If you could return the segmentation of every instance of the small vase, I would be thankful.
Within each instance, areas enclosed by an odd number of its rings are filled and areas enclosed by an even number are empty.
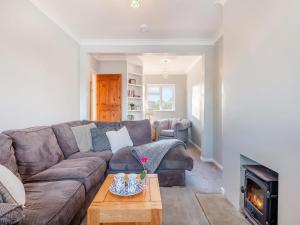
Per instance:
[[[144,175],[143,179],[141,179],[141,181],[143,184],[144,188],[146,188],[147,184],[147,170],[144,170],[141,175],[141,177],[143,173]]]

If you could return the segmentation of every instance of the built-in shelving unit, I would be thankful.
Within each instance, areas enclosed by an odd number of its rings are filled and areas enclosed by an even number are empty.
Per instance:
[[[143,71],[143,67],[142,63],[127,61],[127,109],[128,107],[127,114],[127,119],[130,120],[140,120],[144,118],[144,104],[143,106],[144,93],[143,86],[144,82]]]

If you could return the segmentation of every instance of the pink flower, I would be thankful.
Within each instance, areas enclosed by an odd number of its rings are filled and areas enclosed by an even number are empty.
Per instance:
[[[148,160],[148,158],[146,157],[141,157],[140,160],[142,164],[146,164]]]

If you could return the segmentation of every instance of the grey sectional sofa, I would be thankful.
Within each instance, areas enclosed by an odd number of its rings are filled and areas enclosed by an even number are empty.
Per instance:
[[[121,149],[114,156],[111,151],[97,152],[80,152],[70,127],[91,123],[91,121],[76,121],[55,125],[48,127],[38,127],[20,130],[15,130],[7,131],[0,135],[0,163],[8,168],[21,179],[24,184],[26,192],[26,204],[24,209],[25,217],[20,223],[20,225],[66,225],[70,224],[75,225],[80,224],[86,213],[87,209],[100,187],[107,173],[126,172],[137,172],[141,170],[141,166],[137,161],[130,153],[129,148]],[[181,145],[169,151],[162,161],[157,171],[161,186],[185,185],[185,170],[191,170],[193,166],[193,162]],[[112,124],[117,127],[126,126],[133,141],[134,145],[141,145],[151,141],[151,131],[149,121],[146,120],[142,121],[134,121],[130,122],[126,121]],[[95,122],[97,127],[102,127],[108,125],[105,123]]]

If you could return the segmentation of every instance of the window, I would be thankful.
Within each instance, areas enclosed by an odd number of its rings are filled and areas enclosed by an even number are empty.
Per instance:
[[[150,84],[152,85],[147,85],[147,93],[146,91],[147,98],[147,102],[148,110],[155,111],[175,111],[175,85],[170,84],[162,85],[154,85]]]

